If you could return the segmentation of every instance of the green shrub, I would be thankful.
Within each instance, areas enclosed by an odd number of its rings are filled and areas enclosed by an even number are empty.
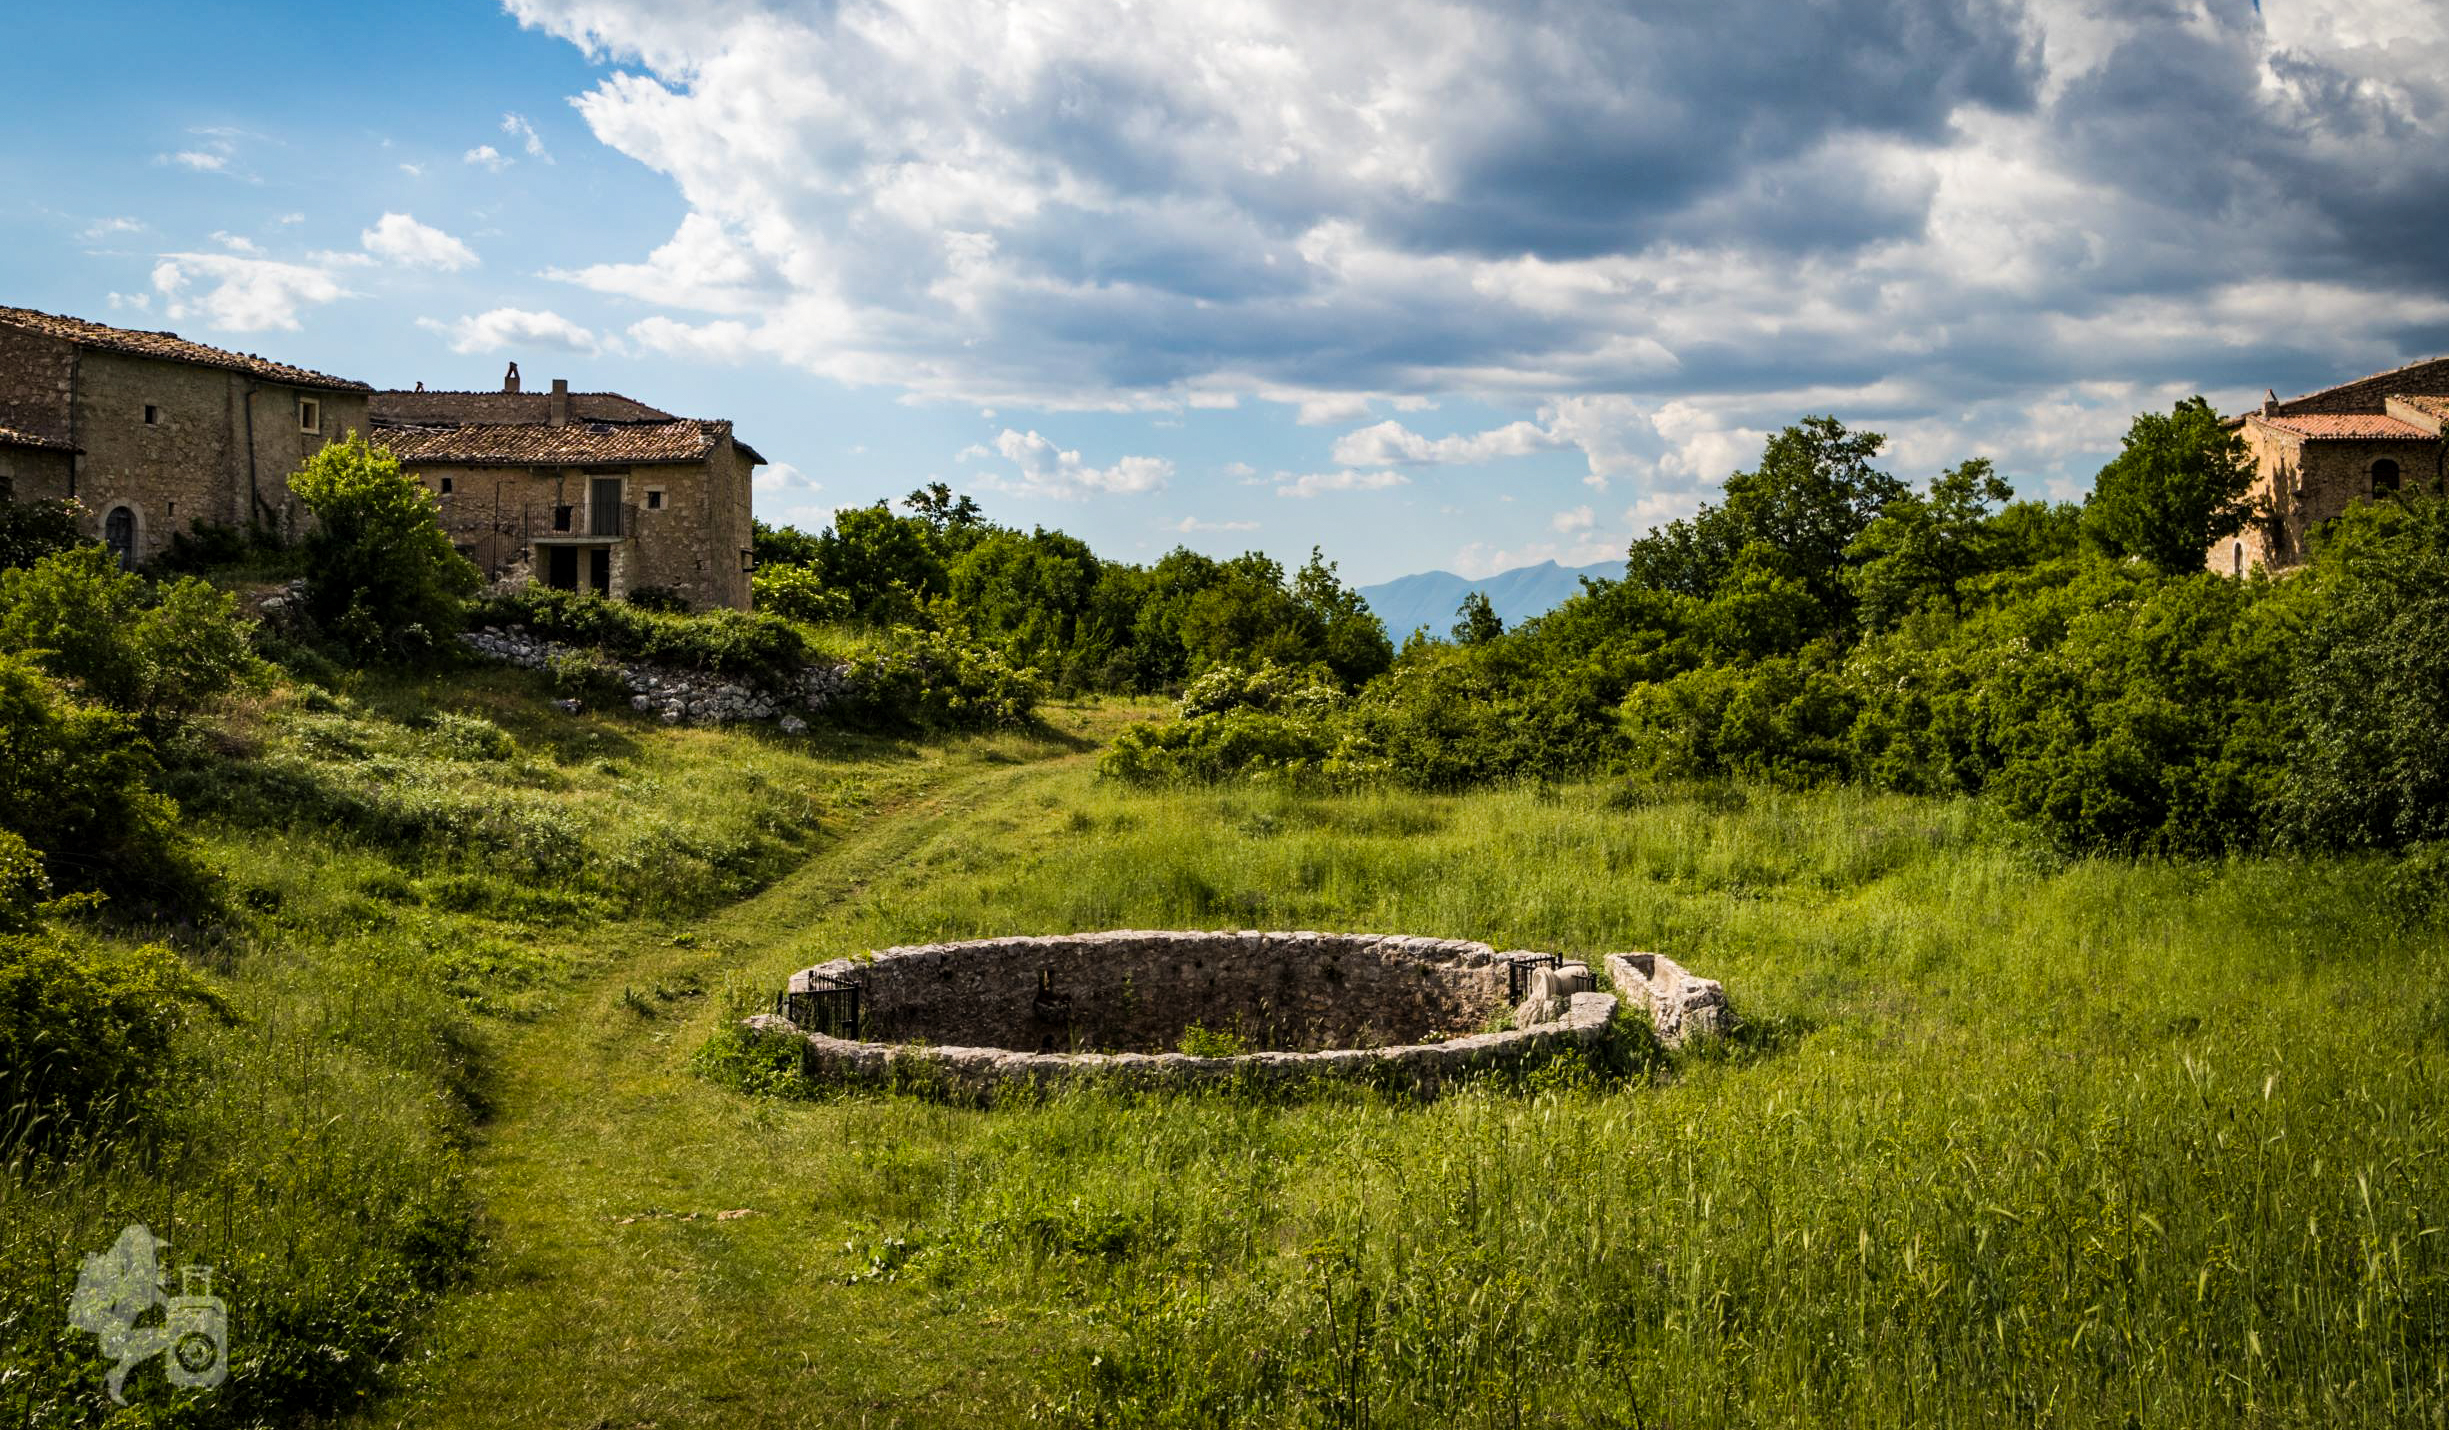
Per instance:
[[[427,731],[432,744],[447,758],[478,762],[496,762],[508,760],[516,753],[516,746],[510,736],[498,726],[483,717],[442,711],[428,722]]]
[[[178,808],[154,787],[160,772],[152,750],[127,716],[78,704],[23,661],[0,655],[0,825],[40,853],[52,885],[67,890],[99,890],[149,905],[192,901],[201,888],[176,832]]]
[[[523,625],[538,633],[570,644],[593,647],[632,662],[693,669],[771,681],[784,680],[808,662],[807,642],[790,622],[767,615],[720,609],[690,614],[655,611],[578,592],[565,591],[532,585],[484,602],[475,614],[476,624],[500,626]]]
[[[30,565],[42,558],[80,543],[83,539],[79,526],[85,510],[74,500],[34,501],[13,501],[13,489],[8,479],[0,476],[0,569]]]
[[[848,714],[871,722],[934,729],[1005,727],[1021,724],[1030,716],[1043,692],[1035,670],[1010,666],[1000,654],[941,631],[895,627],[880,648],[853,659],[845,672],[848,690],[842,706]]]
[[[2332,848],[2388,848],[2449,838],[2449,709],[2449,502],[2424,494],[2351,508],[2317,550],[2311,575],[2310,618],[2289,701],[2304,738],[2291,751],[2280,792],[2287,826],[2303,843]]]
[[[627,693],[623,668],[619,662],[597,650],[576,649],[550,657],[547,668],[555,690],[564,697],[580,699],[591,704],[610,704],[624,699]]]
[[[1177,1043],[1177,1050],[1187,1056],[1199,1058],[1228,1058],[1242,1056],[1251,1050],[1249,1040],[1238,1032],[1226,1029],[1211,1029],[1195,1022],[1184,1029]]]
[[[690,601],[679,592],[669,587],[647,585],[632,587],[621,597],[625,603],[643,610],[669,614],[687,614],[691,609]]]
[[[218,1007],[217,1000],[168,949],[156,944],[123,950],[53,930],[0,934],[0,1109],[26,1109],[50,1118],[57,1131],[77,1131],[106,1107],[122,1117],[134,1115],[166,1071],[173,1033],[195,1010]]]
[[[692,1071],[709,1082],[750,1096],[804,1101],[815,1096],[818,1088],[808,1070],[808,1048],[803,1038],[783,1028],[754,1028],[736,1022],[722,1027],[701,1046],[691,1059]]]
[[[316,519],[304,543],[307,560],[306,609],[321,629],[361,659],[410,659],[428,655],[460,627],[466,604],[482,583],[478,569],[454,549],[438,523],[436,501],[420,482],[403,472],[392,455],[351,433],[345,441],[324,446],[290,481],[291,491]]]
[[[75,682],[88,696],[121,711],[158,718],[192,713],[237,684],[261,673],[248,638],[252,623],[238,617],[234,598],[190,577],[154,587],[143,578],[120,570],[111,555],[100,546],[80,546],[46,556],[31,566],[0,572],[0,650],[27,655],[52,675]]]
[[[812,624],[838,622],[850,619],[853,613],[850,597],[844,592],[826,587],[820,574],[809,566],[791,565],[760,566],[752,575],[752,601],[757,612]]]

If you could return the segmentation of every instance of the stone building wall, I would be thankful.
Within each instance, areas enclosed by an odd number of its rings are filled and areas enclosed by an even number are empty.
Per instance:
[[[71,396],[75,385],[77,352],[73,343],[0,323],[0,425],[36,436],[64,442],[71,439]]]
[[[546,546],[590,531],[589,499],[596,478],[621,479],[624,535],[609,544],[610,596],[621,597],[640,587],[669,588],[698,609],[722,606],[747,609],[749,588],[737,554],[751,545],[747,466],[727,440],[704,462],[591,467],[458,465],[416,462],[408,468],[434,495],[445,534],[497,585],[514,586],[547,577]],[[556,530],[556,507],[570,507],[570,530]],[[578,585],[590,588],[582,554]]]
[[[67,496],[72,473],[72,457],[67,452],[0,444],[0,492],[18,501],[56,500]]]
[[[328,442],[367,427],[367,398],[364,392],[300,388],[190,363],[88,350],[77,364],[76,442],[83,452],[77,462],[76,493],[98,537],[113,508],[125,506],[135,515],[138,561],[150,559],[196,519],[240,526],[258,518],[290,537],[299,534],[305,515],[289,493],[289,478]],[[304,425],[308,403],[313,404],[313,430]]]
[[[2446,447],[2439,441],[2415,439],[2309,439],[2248,419],[2242,433],[2257,470],[2250,494],[2266,515],[2237,536],[2214,546],[2205,559],[2208,570],[2233,576],[2260,566],[2278,569],[2303,562],[2311,533],[2344,513],[2356,501],[2371,497],[2373,464],[2385,458],[2399,463],[2402,489],[2442,482]]]

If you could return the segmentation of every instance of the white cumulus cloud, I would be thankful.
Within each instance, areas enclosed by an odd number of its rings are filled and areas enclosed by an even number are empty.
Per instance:
[[[164,313],[174,321],[196,316],[215,329],[240,332],[299,329],[301,311],[348,296],[348,290],[324,267],[256,257],[217,253],[175,253],[162,255],[152,271],[152,285],[164,303]]]
[[[463,156],[463,162],[498,173],[515,161],[488,144],[483,144],[467,150]]]
[[[960,453],[961,460],[998,454],[1016,466],[1017,477],[989,476],[981,484],[1010,494],[1076,499],[1100,495],[1142,494],[1161,489],[1175,472],[1170,460],[1146,456],[1126,456],[1104,469],[1087,464],[1078,450],[1064,450],[1034,430],[1026,432],[1006,428],[995,439],[992,450],[976,445]]]
[[[387,212],[371,227],[361,232],[361,243],[366,252],[379,259],[404,266],[457,271],[476,265],[480,260],[467,244],[440,229],[421,223],[406,213]]]
[[[1381,490],[1409,484],[1409,478],[1395,470],[1381,468],[1372,470],[1345,470],[1297,475],[1278,474],[1276,489],[1278,495],[1299,498],[1311,498],[1330,492]]]
[[[419,318],[419,326],[446,336],[453,352],[465,354],[489,353],[514,348],[546,348],[589,355],[605,350],[605,341],[587,328],[549,310],[537,311],[503,307],[445,322]]]

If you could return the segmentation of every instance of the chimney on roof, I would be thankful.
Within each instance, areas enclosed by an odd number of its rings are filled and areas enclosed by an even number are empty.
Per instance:
[[[568,380],[556,377],[552,382],[549,404],[549,425],[559,427],[568,425],[570,416],[570,396]]]
[[[2266,395],[2261,410],[2262,414],[2266,416],[2276,415],[2279,407],[2279,401],[2276,396],[2275,390],[2266,388]]]
[[[520,376],[517,362],[509,362],[503,385],[503,391],[507,393],[518,393],[521,389]]]

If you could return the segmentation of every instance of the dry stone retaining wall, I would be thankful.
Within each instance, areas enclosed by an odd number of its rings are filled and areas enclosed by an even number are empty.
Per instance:
[[[666,723],[717,723],[777,719],[787,734],[805,729],[805,723],[794,710],[822,711],[847,690],[845,669],[819,665],[797,672],[790,687],[778,690],[725,676],[641,664],[621,667],[621,679],[631,692],[630,705],[639,712],[657,714]],[[555,658],[570,653],[574,647],[536,635],[523,626],[485,628],[463,634],[460,639],[483,655],[530,669],[546,669]]]

